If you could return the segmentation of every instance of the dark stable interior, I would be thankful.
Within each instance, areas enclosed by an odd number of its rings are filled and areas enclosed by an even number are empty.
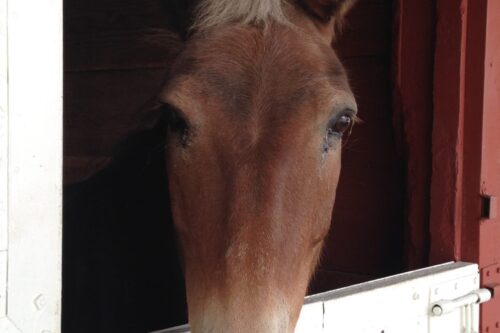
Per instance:
[[[144,333],[185,323],[187,319],[181,266],[171,219],[163,153],[165,125],[151,109],[151,101],[161,85],[168,65],[173,57],[168,45],[158,43],[161,29],[179,29],[188,24],[185,1],[138,0],[64,0],[65,81],[64,92],[64,184],[63,311],[63,333],[97,332]],[[349,74],[352,87],[357,99],[362,123],[356,126],[343,152],[343,165],[333,217],[333,223],[320,266],[311,284],[310,293],[332,289],[405,271],[405,161],[394,124],[392,78],[393,2],[385,0],[363,0],[349,15],[343,35],[335,46]]]

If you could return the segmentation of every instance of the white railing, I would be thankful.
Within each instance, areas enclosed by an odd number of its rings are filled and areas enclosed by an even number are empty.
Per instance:
[[[486,289],[479,289],[479,272],[476,264],[458,262],[439,265],[319,294],[306,297],[296,329],[296,333],[322,333],[326,332],[353,333],[474,333],[479,330],[479,304],[490,299],[491,293]],[[189,333],[189,326],[180,326],[153,333]]]

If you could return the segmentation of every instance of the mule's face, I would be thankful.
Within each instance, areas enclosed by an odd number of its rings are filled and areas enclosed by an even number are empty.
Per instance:
[[[342,138],[350,129],[357,109],[342,66],[326,41],[308,29],[297,29],[275,24],[264,30],[247,26],[227,26],[192,38],[177,61],[170,80],[160,96],[172,118],[167,147],[168,172],[174,219],[183,251],[190,322],[193,332],[288,332],[293,331],[311,275],[319,257],[323,241],[329,228],[340,168]]]

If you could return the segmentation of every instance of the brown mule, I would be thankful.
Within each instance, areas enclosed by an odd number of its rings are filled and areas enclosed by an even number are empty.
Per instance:
[[[190,325],[193,332],[293,332],[310,278],[316,266],[329,227],[340,169],[342,137],[350,131],[356,112],[356,103],[350,90],[344,69],[330,46],[336,29],[354,0],[317,0],[291,1],[269,0],[204,0],[200,5],[193,35],[186,43],[160,96],[164,109],[171,117],[167,151],[167,164],[174,219],[183,253]]]

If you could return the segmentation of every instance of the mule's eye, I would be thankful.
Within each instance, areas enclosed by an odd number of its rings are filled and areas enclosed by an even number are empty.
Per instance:
[[[352,123],[352,119],[350,116],[346,115],[342,115],[337,121],[335,124],[335,126],[333,128],[334,131],[341,134],[347,131],[350,127]]]
[[[342,137],[344,133],[349,133],[351,128],[354,121],[355,113],[351,110],[347,109],[339,114],[335,117],[329,121],[326,134],[322,146],[323,156],[332,148],[336,146],[336,145]]]
[[[332,136],[338,136],[340,137],[352,127],[353,121],[353,117],[352,112],[348,111],[345,111],[337,117],[331,120],[329,125],[328,128],[328,134]]]
[[[187,146],[189,139],[189,127],[188,123],[180,110],[173,106],[169,104],[162,104],[161,107],[162,112],[164,112],[168,123],[168,127],[170,131],[174,134],[178,136],[180,142],[183,146]]]
[[[175,109],[171,107],[168,111],[167,116],[169,127],[172,131],[178,132],[182,132],[186,130],[187,130],[187,123],[183,117],[179,114],[178,110]]]

